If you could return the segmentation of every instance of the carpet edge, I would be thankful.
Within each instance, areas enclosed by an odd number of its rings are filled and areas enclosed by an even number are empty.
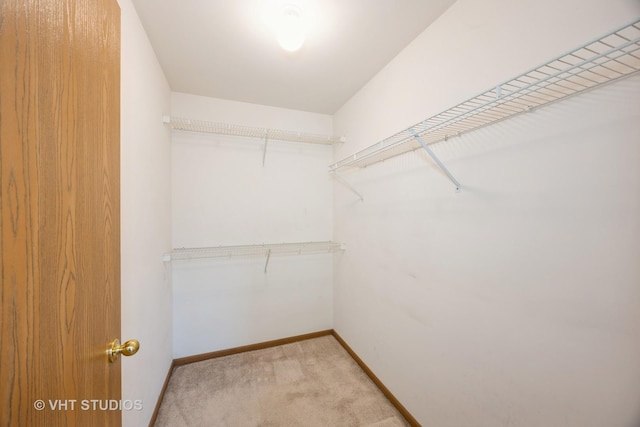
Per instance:
[[[331,330],[334,337],[372,381],[412,427],[420,427],[422,426],[391,392],[384,384],[344,340],[335,330]]]

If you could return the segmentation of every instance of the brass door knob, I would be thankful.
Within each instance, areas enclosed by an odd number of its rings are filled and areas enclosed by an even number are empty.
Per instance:
[[[109,362],[113,363],[117,360],[120,354],[127,356],[131,356],[137,353],[139,349],[140,345],[137,340],[127,340],[124,344],[120,344],[120,340],[116,339],[111,343],[111,347],[107,351]]]

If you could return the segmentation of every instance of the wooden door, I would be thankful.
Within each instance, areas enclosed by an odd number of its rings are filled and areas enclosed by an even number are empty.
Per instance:
[[[120,11],[116,0],[1,0],[0,5],[0,226],[1,323],[0,348],[0,426],[116,426],[122,424],[119,410],[104,410],[90,401],[102,402],[121,399],[120,362],[109,364],[105,352],[108,343],[120,335],[120,237],[119,210]]]

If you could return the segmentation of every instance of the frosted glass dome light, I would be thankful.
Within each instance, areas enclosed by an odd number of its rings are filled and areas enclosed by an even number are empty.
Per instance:
[[[299,50],[305,41],[305,33],[300,11],[297,7],[289,5],[283,8],[279,21],[277,29],[277,38],[278,42],[283,49],[287,51],[292,52]]]

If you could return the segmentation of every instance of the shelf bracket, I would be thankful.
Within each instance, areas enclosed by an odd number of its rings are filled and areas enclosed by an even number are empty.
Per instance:
[[[428,146],[424,139],[419,136],[413,129],[409,129],[414,138],[419,142],[424,149],[435,162],[439,168],[443,171],[456,187],[456,192],[459,192],[461,185],[453,176],[440,160],[435,154]]]
[[[263,168],[265,166],[265,162],[267,149],[269,133],[268,130],[265,132],[264,141],[264,146],[263,155],[262,164]]]
[[[339,174],[337,170],[334,170],[333,172],[337,179],[343,184],[350,190],[358,196],[361,201],[363,201],[364,200],[362,195],[341,175]]]
[[[264,270],[265,275],[267,273],[267,269],[269,262],[271,254],[271,249],[268,249],[267,254]]]

